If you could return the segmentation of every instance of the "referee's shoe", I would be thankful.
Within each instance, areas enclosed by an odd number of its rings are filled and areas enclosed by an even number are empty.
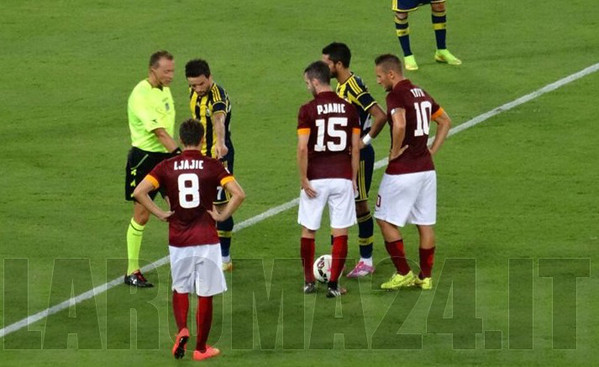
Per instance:
[[[138,270],[128,275],[125,275],[124,279],[124,283],[128,285],[143,288],[149,287],[153,287],[153,284],[148,282],[146,278],[143,275],[140,270]]]

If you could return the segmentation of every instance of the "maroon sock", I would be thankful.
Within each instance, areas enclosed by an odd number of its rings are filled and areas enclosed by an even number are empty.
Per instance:
[[[314,282],[315,280],[313,272],[313,268],[315,249],[315,239],[302,237],[301,240],[301,246],[300,251],[303,264],[304,273],[304,277],[306,282]]]
[[[198,296],[198,306],[196,315],[197,329],[197,334],[196,349],[203,353],[206,349],[206,344],[211,327],[213,310],[213,297],[204,297]]]
[[[338,236],[333,238],[332,256],[331,277],[330,281],[337,282],[338,279],[343,269],[346,260],[348,249],[348,235]]]
[[[398,273],[402,275],[406,275],[411,269],[406,259],[404,249],[403,239],[398,240],[390,242],[385,242],[386,249],[390,256],[392,261],[394,264]]]
[[[187,320],[189,305],[189,298],[187,293],[178,293],[175,291],[173,291],[172,299],[174,315],[178,330],[180,330],[187,327]]]
[[[420,261],[420,265],[421,271],[419,275],[421,279],[431,277],[432,268],[434,263],[434,257],[435,247],[430,249],[426,249],[420,248],[419,251]]]

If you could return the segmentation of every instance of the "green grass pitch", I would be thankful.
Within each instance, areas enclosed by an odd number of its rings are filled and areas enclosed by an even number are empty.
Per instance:
[[[384,93],[375,81],[373,60],[379,53],[399,53],[389,1],[224,1],[4,0],[0,25],[1,102],[0,117],[0,324],[2,328],[124,274],[125,234],[132,208],[122,198],[125,157],[129,147],[125,102],[133,86],[146,75],[147,59],[156,49],[167,49],[175,55],[176,77],[172,85],[179,122],[189,116],[183,64],[197,56],[209,60],[215,79],[227,89],[233,102],[232,132],[236,151],[236,176],[248,196],[235,218],[237,224],[298,197],[299,189],[295,159],[297,110],[310,97],[301,78],[304,66],[320,57],[321,48],[333,40],[346,42],[353,51],[352,69],[363,78],[377,100],[384,103]],[[215,343],[224,354],[206,363],[216,366],[407,365],[596,365],[599,361],[594,348],[598,343],[599,170],[596,125],[599,74],[593,73],[450,137],[436,158],[439,186],[435,291],[379,292],[378,287],[393,271],[375,227],[375,275],[370,279],[342,281],[350,293],[338,300],[327,300],[322,293],[303,297],[299,254],[299,230],[295,207],[235,233],[232,249],[236,270],[227,277],[230,291],[215,300],[215,320],[209,343]],[[428,5],[410,15],[412,47],[421,69],[406,76],[430,92],[452,117],[454,126],[599,62],[599,44],[596,29],[599,11],[592,0],[560,1],[497,1],[448,0],[448,48],[464,62],[459,68],[434,63],[434,40]],[[190,357],[178,362],[169,354],[175,329],[170,306],[168,265],[146,274],[159,286],[136,292],[121,285],[0,339],[0,366],[160,366],[192,363]],[[141,253],[146,265],[166,255],[167,226],[153,218],[147,227]],[[417,235],[414,227],[404,229],[408,258],[417,263]],[[386,129],[374,143],[378,160],[384,158],[390,143]],[[327,220],[317,236],[317,254],[328,252]],[[349,268],[359,255],[355,227],[350,233]],[[372,207],[383,170],[376,170],[371,195]]]

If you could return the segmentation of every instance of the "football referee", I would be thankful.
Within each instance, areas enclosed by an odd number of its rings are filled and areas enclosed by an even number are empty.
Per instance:
[[[150,56],[148,78],[141,81],[134,88],[128,100],[128,121],[131,134],[131,142],[132,146],[127,157],[125,189],[125,200],[134,202],[133,215],[128,228],[127,237],[128,268],[124,280],[125,284],[138,287],[152,287],[153,285],[146,280],[140,270],[139,257],[144,228],[149,219],[150,213],[145,207],[135,201],[132,195],[136,186],[159,162],[181,152],[173,137],[175,121],[175,112],[173,100],[169,87],[174,75],[174,62],[173,57],[168,51],[158,51]],[[156,190],[150,194],[152,200],[156,195]]]

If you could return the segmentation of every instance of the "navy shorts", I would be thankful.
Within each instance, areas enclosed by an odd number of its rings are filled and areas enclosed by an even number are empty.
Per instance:
[[[424,5],[435,3],[441,3],[446,1],[444,0],[392,0],[392,10],[398,12],[396,11],[403,12],[407,12],[416,10],[419,6]]]
[[[358,192],[358,196],[355,197],[356,202],[363,201],[367,200],[372,180],[374,165],[375,155],[373,147],[371,145],[367,145],[367,146],[360,150],[360,160],[357,179]]]
[[[234,173],[234,150],[233,146],[227,146],[228,150],[227,154],[221,159],[221,161],[226,169],[233,175]],[[220,185],[217,189],[217,194],[213,204],[220,205],[225,204],[229,201],[230,197],[224,188],[223,189]]]

